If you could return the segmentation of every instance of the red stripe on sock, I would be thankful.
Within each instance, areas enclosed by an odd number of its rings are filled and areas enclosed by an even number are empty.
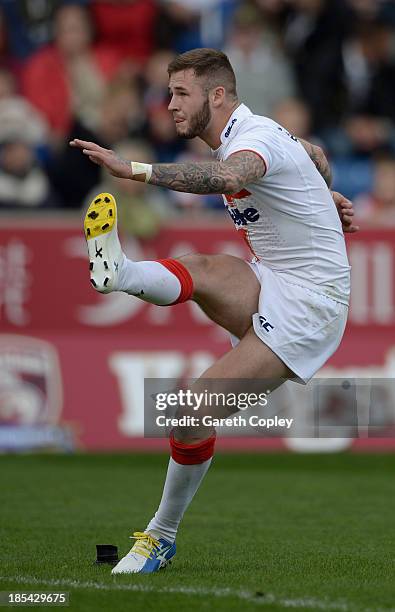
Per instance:
[[[181,287],[181,291],[179,297],[173,302],[168,305],[173,305],[179,303],[185,302],[191,298],[193,294],[193,280],[189,272],[185,266],[179,261],[174,259],[160,259],[156,261],[161,264],[177,277],[180,283]]]
[[[174,461],[180,464],[189,465],[199,464],[205,462],[213,456],[215,443],[216,439],[216,435],[214,434],[209,438],[195,445],[185,444],[174,439],[174,435],[172,432],[169,439],[171,448],[171,455]]]

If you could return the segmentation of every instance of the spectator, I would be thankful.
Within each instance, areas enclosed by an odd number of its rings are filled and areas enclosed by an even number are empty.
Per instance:
[[[55,40],[53,44],[39,51],[28,60],[22,76],[23,93],[45,116],[52,129],[57,145],[69,132],[75,116],[84,124],[92,130],[97,120],[97,108],[108,81],[115,75],[119,67],[118,57],[110,49],[92,46],[92,28],[87,11],[78,4],[62,5],[55,16]]]
[[[152,104],[147,110],[148,118],[148,134],[149,140],[155,151],[156,157],[165,163],[172,163],[175,159],[185,147],[185,142],[181,139],[177,138],[173,119],[167,108],[168,104],[167,101],[156,105]]]
[[[347,3],[342,0],[288,0],[291,8],[284,30],[286,48],[294,66],[300,94],[302,98],[312,110],[313,123],[312,127],[314,131],[335,125],[344,113],[345,103],[345,90],[343,56],[343,44],[349,33],[349,29],[352,22],[352,12]]]
[[[333,185],[335,190],[340,191],[350,198],[354,198],[361,193],[371,191],[373,178],[373,157],[384,150],[395,151],[395,129],[390,120],[366,115],[354,115],[349,117],[336,129],[332,129],[323,135],[330,152],[334,179]]]
[[[394,11],[393,0],[348,0],[351,6],[355,12],[358,18],[367,20],[372,19],[376,19],[380,15],[384,15],[387,17],[394,16]]]
[[[317,142],[317,138],[311,134],[311,126],[312,120],[310,110],[302,100],[295,98],[286,98],[275,107],[273,115],[273,119],[288,130],[292,134],[300,138],[312,141]]]
[[[395,91],[393,85],[395,78],[395,58],[393,50],[393,43],[394,29],[379,16],[378,19],[358,22],[352,37],[344,46],[344,61],[348,100],[347,108],[350,113],[355,113],[389,118],[395,122]]]
[[[38,163],[42,163],[46,164],[50,155],[49,132],[48,126],[43,116],[25,99],[16,93],[16,84],[15,79],[11,73],[4,69],[0,69],[0,135],[3,141],[11,140],[16,136],[22,135],[30,144],[33,148],[33,151]]]
[[[68,146],[68,141],[74,138],[97,142],[107,148],[113,148],[117,142],[124,139],[128,136],[141,136],[144,130],[145,118],[142,111],[143,105],[138,90],[121,83],[120,85],[113,84],[109,85],[97,109],[97,123],[94,130],[87,127],[80,121],[75,121],[68,136],[63,145],[54,156],[50,172],[53,183],[60,196],[64,207],[79,208],[86,195],[100,181],[100,168],[81,155],[76,155],[75,151]]]
[[[374,162],[372,191],[361,195],[355,201],[356,219],[360,221],[366,221],[370,225],[395,226],[395,154],[385,154],[377,157]]]
[[[47,153],[48,128],[44,120],[34,108],[24,99],[16,94],[15,80],[12,74],[6,70],[0,68],[0,208],[34,208],[43,206],[56,205],[57,197],[51,187],[49,180],[40,163],[40,159],[46,159]]]
[[[29,139],[35,146],[44,146],[48,138],[48,127],[43,116],[25,99],[17,94],[15,77],[8,70],[0,68],[0,131],[3,135],[8,132],[12,133],[28,131],[29,135]]]
[[[225,34],[230,25],[230,21],[235,9],[238,4],[238,0],[184,0],[180,1],[170,0],[161,0],[162,10],[158,22],[157,33],[159,46],[181,53],[190,49],[199,47],[222,48],[225,42]]]
[[[155,150],[156,157],[163,162],[172,162],[179,153],[184,147],[184,143],[176,137],[174,122],[167,108],[169,100],[167,67],[174,55],[171,51],[162,50],[155,53],[148,62],[144,76],[144,108],[146,109],[148,124],[148,130],[147,135],[151,143]]]
[[[253,3],[259,10],[263,16],[265,20],[274,23],[278,22],[284,10],[287,0],[254,0]]]
[[[53,32],[53,20],[57,6],[59,5],[59,0],[34,1],[32,2],[20,0],[0,0],[0,6],[4,14],[5,23],[8,34],[9,44],[11,54],[21,62],[25,61],[29,56],[43,45],[47,44],[51,41]]]
[[[141,68],[152,54],[156,46],[155,33],[154,29],[158,12],[155,0],[98,0],[91,2],[91,11],[98,38],[103,44],[112,47],[122,59],[128,58],[134,61]]]
[[[281,49],[279,41],[274,31],[269,31],[261,20],[258,12],[251,6],[246,5],[236,15],[232,33],[226,50],[235,72],[241,98],[256,114],[272,116],[275,106],[283,99],[293,96],[295,92],[295,86],[291,68]]]
[[[147,109],[168,103],[169,96],[168,87],[168,77],[167,68],[169,63],[174,57],[174,52],[163,50],[153,54],[147,63],[146,69],[144,75],[144,105]]]
[[[0,68],[0,99],[5,99],[13,97],[15,93],[15,80],[13,76],[9,70],[5,68]]]
[[[10,53],[9,48],[7,30],[4,13],[0,5],[0,69],[4,69],[9,71],[15,76],[19,75],[20,68],[20,64],[14,56]]]
[[[56,205],[56,196],[52,190],[47,176],[38,164],[34,153],[34,149],[27,133],[16,133],[13,137],[9,133],[5,140],[0,134],[0,209],[10,208],[14,209],[23,208],[36,208],[45,206]]]
[[[394,127],[390,120],[363,114],[358,114],[348,117],[344,125],[344,129],[346,136],[349,140],[349,145],[353,153],[359,155],[365,155],[371,157],[375,153],[385,148],[389,148],[394,145],[395,140]]]
[[[149,239],[156,236],[164,219],[171,217],[174,213],[169,200],[162,191],[144,183],[136,181],[126,181],[112,176],[107,172],[102,171],[100,184],[95,186],[87,198],[87,205],[99,192],[109,192],[113,194],[117,202],[118,218],[121,231],[125,232],[128,236],[140,239]],[[128,140],[118,144],[113,148],[123,159],[137,159],[145,163],[152,162],[154,154],[148,145],[141,141]]]

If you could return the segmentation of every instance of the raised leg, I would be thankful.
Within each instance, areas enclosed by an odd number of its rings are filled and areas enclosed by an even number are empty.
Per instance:
[[[193,386],[192,392],[202,392],[211,381],[219,381],[221,393],[240,391],[246,380],[254,384],[261,379],[265,390],[274,388],[293,375],[286,365],[256,336],[251,325],[251,317],[257,310],[261,287],[251,267],[241,259],[228,255],[188,255],[177,259],[148,262],[132,262],[124,256],[117,236],[115,203],[109,194],[100,194],[89,207],[85,222],[85,231],[90,259],[91,283],[101,292],[120,290],[144,300],[161,305],[169,305],[192,298],[212,320],[240,339],[239,344],[211,366]],[[151,573],[163,567],[175,553],[175,537],[182,517],[200,485],[211,463],[214,450],[215,432],[208,426],[199,426],[192,430],[178,427],[171,434],[171,455],[162,497],[158,510],[143,533],[136,533],[136,542],[132,549],[113,570],[113,573]],[[200,416],[209,415],[220,418],[230,414],[226,405],[213,406],[205,405],[200,408]]]

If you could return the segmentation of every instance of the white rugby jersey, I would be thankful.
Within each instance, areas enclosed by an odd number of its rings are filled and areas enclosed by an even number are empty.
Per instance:
[[[348,305],[350,290],[350,268],[347,257],[344,237],[338,213],[327,185],[300,142],[280,125],[268,118],[255,115],[242,103],[232,114],[221,135],[221,146],[213,152],[217,159],[225,160],[233,153],[244,150],[253,151],[263,158],[266,166],[266,173],[262,178],[247,185],[237,194],[223,196],[225,204],[237,230],[241,232],[253,255],[274,271],[282,274],[284,279],[318,291]]]

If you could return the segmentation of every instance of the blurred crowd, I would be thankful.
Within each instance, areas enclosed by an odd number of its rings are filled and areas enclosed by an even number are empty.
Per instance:
[[[67,145],[71,138],[91,139],[131,160],[168,162],[211,158],[203,142],[177,140],[172,119],[168,111],[167,66],[174,54],[201,46],[223,49],[228,55],[236,72],[239,98],[256,113],[272,117],[293,133],[323,146],[334,170],[334,188],[354,200],[358,220],[370,224],[395,224],[395,2],[382,0],[39,0],[0,0],[0,210],[20,210],[44,208],[81,209],[98,191],[111,191],[119,200],[122,226],[129,234],[143,239],[155,236],[165,218],[224,209],[221,197],[174,193],[138,183],[116,180]]]

